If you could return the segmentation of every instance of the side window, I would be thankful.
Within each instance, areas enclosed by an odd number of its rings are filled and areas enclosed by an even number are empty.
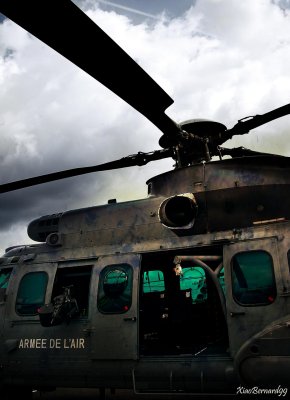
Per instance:
[[[162,271],[158,270],[150,270],[148,271],[144,271],[143,274],[143,278],[142,293],[159,292],[164,292],[165,290],[164,275]]]
[[[69,289],[70,296],[76,301],[78,311],[77,315],[81,317],[88,317],[89,296],[91,276],[92,266],[74,266],[72,267],[62,267],[57,270],[52,293],[52,300],[64,294],[65,289]]]
[[[190,291],[191,298],[193,303],[200,303],[206,301],[207,297],[207,289],[205,272],[203,268],[198,266],[194,267],[186,267],[182,268],[182,274],[180,277],[180,289],[186,291]]]
[[[132,267],[127,264],[116,264],[105,267],[102,271],[101,270],[98,291],[98,296],[97,303],[99,311],[103,313],[124,313],[130,309],[132,300],[132,292],[133,274]]]
[[[27,274],[23,276],[19,285],[16,302],[16,312],[20,315],[36,315],[38,308],[44,304],[47,284],[48,280],[48,276],[46,272],[33,272]]]
[[[250,251],[248,252],[242,252],[235,255],[232,261],[232,282],[233,296],[236,302],[242,305],[249,306],[259,306],[271,304],[275,299],[277,294],[276,289],[272,257],[269,253],[262,251]]]

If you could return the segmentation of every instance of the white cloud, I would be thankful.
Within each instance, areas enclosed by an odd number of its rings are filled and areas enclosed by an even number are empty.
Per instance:
[[[265,112],[290,102],[290,14],[270,0],[234,2],[230,0],[200,0],[181,17],[166,20],[165,16],[155,23],[147,22],[137,25],[115,11],[109,12],[94,8],[88,14],[141,65],[165,90],[176,101],[168,110],[168,115],[179,121],[194,118],[205,118],[217,120],[231,127],[242,117]],[[9,21],[5,21],[0,27],[0,132],[1,137],[0,156],[1,178],[2,182],[57,170],[101,163],[140,151],[150,151],[158,148],[159,131],[130,107],[94,80]],[[0,248],[22,242],[25,235],[20,227],[25,225],[29,219],[46,214],[105,202],[109,197],[122,200],[146,196],[146,178],[171,168],[173,161],[169,160],[138,168],[102,173],[87,177],[71,179],[65,182],[27,190],[4,196],[0,199],[1,207],[2,232],[0,238]],[[290,152],[288,134],[289,116],[258,129],[250,135],[233,139],[227,146],[241,145],[262,151],[276,151],[287,156]],[[91,47],[92,57],[102,49],[88,37]],[[17,229],[10,227],[17,222]],[[12,229],[12,234],[6,233]]]

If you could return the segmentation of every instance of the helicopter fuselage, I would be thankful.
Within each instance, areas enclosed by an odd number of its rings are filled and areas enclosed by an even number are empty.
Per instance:
[[[240,384],[276,387],[289,382],[290,300],[289,261],[290,238],[289,209],[289,159],[282,157],[252,157],[207,163],[180,169],[155,177],[148,182],[149,194],[147,199],[81,209],[39,218],[30,224],[28,230],[30,237],[43,243],[10,248],[0,260],[0,381],[2,385],[39,388],[66,387],[130,388],[139,393],[214,393],[235,392]],[[49,313],[47,324],[41,323],[39,309],[63,296],[63,287],[70,288],[78,311],[53,323]]]

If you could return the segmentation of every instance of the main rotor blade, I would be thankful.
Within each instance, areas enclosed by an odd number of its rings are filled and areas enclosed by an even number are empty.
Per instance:
[[[178,125],[167,116],[164,112],[173,102],[169,95],[126,53],[83,12],[73,3],[69,0],[54,1],[50,0],[30,0],[26,1],[12,0],[0,0],[0,12],[32,34],[92,76],[145,116],[163,132],[169,134],[174,134],[178,129]]]
[[[225,141],[231,138],[235,135],[240,135],[248,133],[251,130],[262,125],[279,118],[284,116],[290,113],[290,103],[261,115],[254,116],[245,118],[241,120],[232,128],[227,130],[222,136]]]
[[[4,193],[41,184],[72,177],[86,174],[99,171],[104,171],[128,167],[135,166],[141,166],[146,164],[151,161],[159,160],[173,156],[171,149],[163,149],[148,153],[144,153],[140,152],[136,154],[132,155],[110,162],[94,166],[79,168],[71,169],[43,175],[22,180],[12,182],[0,185],[0,193]]]

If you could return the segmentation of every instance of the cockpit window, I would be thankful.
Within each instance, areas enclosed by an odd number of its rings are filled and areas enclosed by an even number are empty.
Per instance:
[[[274,274],[272,257],[266,251],[251,251],[247,252],[242,252],[235,255],[232,261],[232,282],[233,296],[236,302],[242,305],[249,306],[259,306],[271,304],[275,299],[277,294]]]
[[[44,304],[45,300],[46,289],[48,280],[48,276],[46,272],[32,272],[32,273],[25,274],[21,280],[18,290],[16,302],[16,312],[20,315],[24,316],[27,315],[36,315],[38,308]]]
[[[8,286],[9,281],[11,273],[12,273],[12,268],[8,268],[10,269],[4,269],[0,270],[0,303],[5,302],[6,298],[6,293]]]
[[[112,265],[106,267],[101,271],[98,292],[98,308],[101,313],[123,313],[128,311],[131,306],[132,298],[132,288],[133,274],[132,267],[127,264],[118,264]]]
[[[4,269],[0,271],[0,289],[7,289],[9,280],[12,270],[13,269]]]
[[[217,276],[221,287],[225,296],[226,293],[225,288],[224,268],[223,265],[220,271],[219,270],[218,276]]]

